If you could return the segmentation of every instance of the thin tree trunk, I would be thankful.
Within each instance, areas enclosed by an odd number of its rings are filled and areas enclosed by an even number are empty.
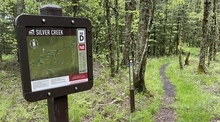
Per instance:
[[[214,8],[213,9],[214,15],[213,16],[215,28],[215,32],[213,33],[215,33],[213,47],[213,57],[212,57],[214,61],[215,61],[217,50],[216,49],[217,43],[219,40],[219,31],[218,22],[217,15],[218,17],[217,13],[218,5],[218,0],[213,0],[213,4]]]
[[[173,47],[172,39],[173,31],[173,22],[172,24],[170,36],[170,37],[169,41],[170,39],[169,44],[169,55],[170,55],[174,52],[172,51]]]
[[[200,55],[199,59],[198,72],[200,74],[207,73],[207,71],[205,65],[206,54],[208,47],[208,35],[209,23],[208,19],[209,21],[209,13],[210,15],[209,11],[211,6],[211,0],[205,0],[204,5],[203,23],[202,28],[202,38],[200,46]]]
[[[168,0],[165,0],[165,5],[166,7],[164,11],[164,17],[165,15],[164,19],[163,32],[163,38],[162,45],[161,54],[163,57],[166,53],[166,48],[167,34],[167,25],[168,11],[167,6]]]
[[[117,43],[116,52],[117,50],[116,55],[117,55],[116,66],[116,71],[114,72],[118,73],[119,69],[119,65],[120,59],[119,60],[120,56],[120,49],[119,34],[119,30],[118,32],[119,25],[118,27],[119,23],[119,15],[118,8],[119,10],[118,5],[118,0],[114,0],[115,8],[114,7],[115,17],[115,24],[116,22],[115,27],[115,42]]]
[[[209,48],[208,63],[208,67],[213,59],[214,55],[214,50],[215,42],[216,42],[215,38],[217,38],[216,31],[218,30],[215,30],[219,28],[215,26],[217,26],[217,23],[216,18],[217,20],[216,13],[217,15],[216,10],[216,0],[214,0],[213,3],[213,10],[212,23],[213,23],[211,27],[211,38],[209,39],[210,43]]]
[[[126,10],[125,17],[125,38],[124,45],[123,56],[121,64],[126,66],[127,64],[128,66],[129,61],[129,57],[132,43],[130,42],[132,42],[131,37],[131,27],[133,19],[133,13],[132,11],[136,9],[136,2],[135,0],[131,0],[131,2],[125,2],[125,12]]]
[[[1,51],[0,54],[0,63],[3,62],[2,55]]]
[[[179,63],[180,69],[183,69],[182,54],[182,36],[183,28],[184,14],[184,8],[181,9],[183,9],[181,13],[182,16],[180,22],[179,23],[178,32],[179,32],[178,37],[178,41],[179,45],[178,43],[179,55]]]
[[[208,65],[209,67],[212,60],[213,60],[214,46],[214,39],[213,41],[214,37],[213,38],[214,34],[213,36],[212,34],[211,39],[207,39],[210,41],[209,50],[208,61]],[[213,33],[213,30],[212,31]]]
[[[190,53],[189,51],[185,60],[185,64],[183,65],[188,66],[189,64],[189,59]]]
[[[120,53],[123,53],[123,48],[122,47],[123,43],[123,39],[124,35],[123,36],[124,29],[122,25],[120,28],[120,34],[119,39],[120,47],[119,51],[120,49]]]
[[[155,42],[152,47],[152,54],[155,58],[156,56],[156,46],[157,46]],[[154,33],[154,40],[156,41],[157,40],[156,35],[156,27],[154,27],[153,30],[154,30],[153,35]]]
[[[73,7],[72,5],[73,12],[73,16],[76,17],[77,15],[78,7],[78,3],[77,5],[78,1],[79,0],[72,0],[72,3]]]
[[[111,24],[110,9],[110,2],[109,0],[105,0],[106,15],[107,27],[107,38],[109,49],[110,66],[111,74],[112,78],[115,74],[115,61],[114,56],[115,58],[114,51],[114,42],[112,40],[112,31],[111,33],[112,29]]]

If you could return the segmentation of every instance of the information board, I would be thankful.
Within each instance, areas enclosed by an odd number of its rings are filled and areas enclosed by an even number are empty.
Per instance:
[[[24,15],[20,15],[16,20],[17,38],[18,42],[21,72],[21,76],[23,89],[24,98],[29,101],[35,101],[45,99],[49,97],[56,97],[76,92],[84,91],[92,88],[93,82],[92,70],[91,29],[91,24],[89,20],[84,18],[79,18],[48,16]]]

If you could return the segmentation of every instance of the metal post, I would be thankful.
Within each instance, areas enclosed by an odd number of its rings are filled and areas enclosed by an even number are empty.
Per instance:
[[[130,106],[131,112],[132,114],[135,110],[135,102],[134,87],[134,77],[133,79],[134,75],[133,73],[134,73],[133,59],[130,59],[129,64],[129,77],[130,75],[129,79],[130,91]]]
[[[49,98],[47,99],[48,109],[49,122],[69,122],[68,111],[68,99],[67,95],[64,95],[64,96],[52,98]],[[60,6],[51,4],[47,4],[49,5],[42,6],[40,9],[40,14],[43,15],[58,16],[62,16],[62,8]]]

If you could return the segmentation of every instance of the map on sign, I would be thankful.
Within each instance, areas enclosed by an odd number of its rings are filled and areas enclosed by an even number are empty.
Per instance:
[[[86,42],[85,29],[61,28],[27,28],[27,40],[28,54],[30,74],[32,91],[36,91],[48,89],[58,87],[69,85],[75,83],[84,82],[88,81],[87,60],[86,46]]]

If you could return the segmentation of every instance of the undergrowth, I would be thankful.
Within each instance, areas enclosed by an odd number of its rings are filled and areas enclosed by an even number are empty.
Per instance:
[[[146,84],[149,90],[154,94],[155,98],[148,98],[136,93],[135,98],[136,112],[132,113],[130,112],[129,95],[129,80],[128,67],[120,70],[120,72],[113,78],[109,77],[110,75],[110,70],[105,63],[101,63],[97,62],[94,63],[94,85],[92,89],[87,91],[81,92],[76,94],[72,94],[68,95],[69,114],[69,118],[70,122],[99,122],[103,121],[108,122],[115,122],[119,121],[124,122],[133,121],[131,122],[142,121],[153,121],[153,116],[157,111],[161,103],[161,95],[163,92],[159,76],[159,70],[154,68],[159,68],[162,63],[163,62],[152,59],[153,61],[159,63],[154,65],[150,63],[148,65],[146,79],[148,79]],[[0,106],[0,120],[10,122],[20,121],[37,122],[43,122],[48,121],[47,104],[46,100],[39,101],[30,103],[24,100],[22,94],[20,76],[19,64],[14,56],[5,56],[4,61],[0,65],[0,76],[2,81],[0,83],[1,93],[0,97],[1,101]]]
[[[97,60],[94,63],[94,85],[92,89],[87,91],[68,95],[69,117],[70,122],[154,122],[154,116],[158,111],[162,104],[161,102],[164,94],[163,85],[160,78],[159,70],[161,66],[169,62],[170,64],[167,69],[166,72],[171,81],[176,87],[176,95],[174,104],[170,106],[175,109],[177,116],[177,120],[181,122],[185,121],[190,122],[208,122],[214,118],[218,118],[220,114],[219,93],[219,72],[216,66],[218,62],[213,62],[210,66],[210,73],[207,75],[197,75],[196,72],[197,57],[193,56],[190,57],[190,66],[184,67],[183,71],[179,69],[177,56],[168,56],[170,57],[154,58],[149,58],[147,62],[146,73],[145,77],[146,81],[146,87],[154,97],[147,97],[137,93],[135,95],[135,113],[130,113],[129,88],[129,74],[128,67],[121,69],[119,73],[114,78],[110,77],[110,70],[107,65],[106,62],[102,63]],[[48,121],[47,104],[46,100],[39,101],[30,103],[24,100],[22,94],[20,76],[19,66],[14,56],[6,56],[4,62],[0,64],[0,76],[1,80],[0,85],[1,92],[0,97],[0,121],[14,122],[18,121],[33,122],[43,122]],[[196,55],[196,52],[192,53]]]

